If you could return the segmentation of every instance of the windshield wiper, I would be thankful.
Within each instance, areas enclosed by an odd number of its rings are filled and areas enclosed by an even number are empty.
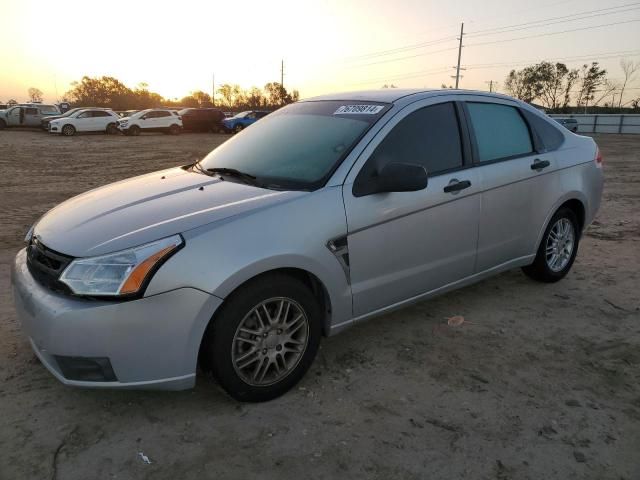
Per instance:
[[[218,167],[214,168],[209,168],[205,170],[211,173],[218,174],[224,176],[231,176],[239,178],[243,180],[247,183],[252,185],[256,185],[257,177],[254,176],[245,172],[242,172],[233,168]]]

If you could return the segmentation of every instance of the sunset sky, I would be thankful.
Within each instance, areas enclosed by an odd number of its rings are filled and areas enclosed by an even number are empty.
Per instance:
[[[511,0],[456,1],[428,0],[337,0],[207,1],[181,0],[177,2],[128,0],[103,2],[67,0],[60,2],[25,0],[0,0],[0,102],[13,98],[24,102],[29,87],[41,88],[47,101],[57,100],[81,76],[113,75],[131,87],[146,81],[150,89],[168,98],[181,97],[196,89],[210,92],[213,72],[217,83],[237,83],[246,88],[280,80],[280,59],[285,61],[285,87],[299,89],[302,98],[328,92],[377,88],[388,82],[401,87],[439,87],[443,83],[450,84],[457,57],[457,39],[461,21],[466,22],[462,64],[467,67],[460,87],[488,90],[487,80],[498,80],[500,89],[508,70],[546,59],[562,61],[576,67],[587,61],[599,60],[613,79],[621,78],[620,58],[640,60],[640,2],[617,0]],[[627,97],[640,95],[637,88]],[[640,78],[632,87],[640,86]]]

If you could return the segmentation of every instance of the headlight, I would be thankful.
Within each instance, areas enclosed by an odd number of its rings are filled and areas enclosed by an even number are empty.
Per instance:
[[[24,239],[25,244],[30,242],[33,235],[34,228],[35,224],[33,224],[29,229]]]
[[[60,277],[60,281],[66,284],[75,294],[97,296],[125,296],[138,294],[146,283],[160,266],[165,261],[184,244],[180,234],[130,249],[98,257],[80,258],[71,262]]]

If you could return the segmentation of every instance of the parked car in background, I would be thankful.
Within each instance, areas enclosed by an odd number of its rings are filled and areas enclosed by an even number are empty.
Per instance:
[[[0,110],[0,129],[11,127],[40,127],[42,119],[54,115],[62,114],[56,105],[33,103],[26,104],[20,104],[5,110]]]
[[[524,102],[502,95],[468,91],[382,90],[318,97],[281,108],[240,135],[230,139],[193,165],[172,168],[101,187],[62,203],[41,217],[27,233],[27,246],[17,254],[12,270],[13,289],[18,318],[37,356],[56,378],[69,385],[88,387],[183,389],[195,385],[197,364],[212,371],[223,389],[241,401],[265,401],[289,391],[311,366],[323,335],[331,335],[359,322],[518,267],[534,280],[550,283],[559,281],[572,269],[583,230],[592,222],[600,205],[603,183],[602,157],[593,138],[569,134],[556,123]],[[392,323],[385,328],[405,328]]]
[[[577,119],[573,118],[553,118],[556,122],[560,124],[569,130],[575,133],[577,133],[578,129],[578,124]]]
[[[182,119],[184,131],[185,130],[204,132],[212,132],[216,133],[220,131],[224,128],[222,122],[225,117],[221,110],[214,108],[187,108],[179,111],[178,113]]]
[[[253,110],[239,113],[234,116],[229,118],[225,118],[222,122],[225,130],[230,133],[237,133],[269,114],[271,112],[265,111],[259,111]]]
[[[87,108],[89,107],[79,107],[68,110],[64,113],[59,115],[55,115],[44,117],[41,121],[41,126],[45,131],[49,131],[49,122],[55,119],[72,116],[71,115],[76,112]]]
[[[103,132],[109,134],[117,133],[117,122],[119,118],[112,110],[92,108],[80,109],[74,112],[69,116],[64,116],[53,120],[49,122],[49,133],[61,134],[67,136],[72,136],[79,132]]]
[[[127,135],[138,135],[144,132],[159,132],[173,134],[175,135],[180,133],[183,125],[181,117],[175,111],[168,109],[147,109],[138,112],[130,116],[119,119],[117,127],[123,133]]]

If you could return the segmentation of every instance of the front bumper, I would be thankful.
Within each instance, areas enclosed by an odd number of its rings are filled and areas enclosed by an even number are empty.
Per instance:
[[[136,300],[116,302],[76,298],[53,292],[37,283],[27,268],[25,249],[17,254],[12,271],[13,294],[18,319],[36,354],[48,370],[63,384],[82,387],[179,390],[194,387],[199,346],[209,320],[223,300],[194,288],[182,288]],[[89,381],[73,380],[66,377],[56,357],[71,357],[85,359],[107,359],[116,378],[112,381]]]

